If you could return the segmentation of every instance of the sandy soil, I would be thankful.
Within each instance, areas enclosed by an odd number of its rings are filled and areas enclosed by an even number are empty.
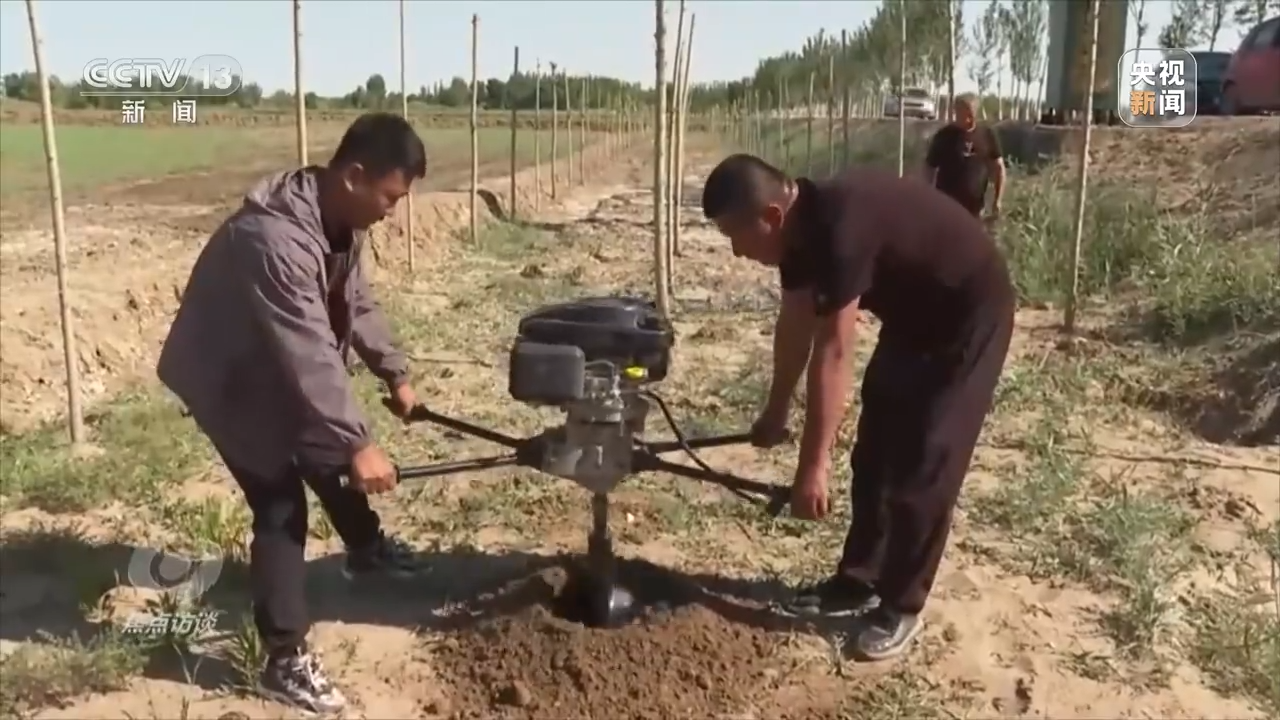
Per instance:
[[[1049,395],[1065,374],[1104,362],[1088,344],[1063,361],[1048,312],[1022,311],[1002,403],[984,437],[917,651],[883,667],[855,665],[842,658],[838,640],[849,628],[797,625],[767,611],[788,583],[828,571],[849,509],[841,476],[835,520],[817,524],[766,520],[756,509],[718,491],[663,477],[639,478],[613,493],[615,538],[630,581],[668,594],[671,601],[622,630],[591,630],[558,617],[569,553],[583,550],[588,514],[586,495],[577,488],[523,471],[489,471],[455,482],[404,489],[377,502],[385,523],[417,543],[435,570],[422,580],[374,588],[349,588],[337,575],[339,541],[319,530],[311,547],[315,644],[354,703],[348,717],[553,718],[836,718],[841,717],[1266,718],[1258,702],[1227,690],[1186,647],[1196,603],[1219,592],[1239,592],[1272,566],[1253,539],[1257,529],[1280,521],[1280,448],[1215,446],[1186,435],[1157,414],[1118,408],[1086,390],[1073,400]],[[404,274],[405,235],[397,221],[380,230],[374,253],[383,295],[395,310],[420,376],[419,390],[435,409],[518,430],[533,430],[549,417],[505,402],[503,356],[518,313],[543,300],[648,286],[652,208],[645,162],[617,158],[593,165],[592,182],[542,206],[525,227],[496,226],[481,252],[454,242],[467,209],[465,193],[419,195],[416,209],[417,278]],[[69,219],[86,240],[75,255],[81,362],[87,389],[98,399],[147,374],[190,260],[221,210],[192,195],[181,203],[158,203],[141,187],[128,203],[76,208]],[[733,429],[751,416],[768,347],[774,281],[767,272],[733,259],[689,203],[683,208],[684,244],[675,280],[679,348],[673,377],[662,388],[692,432]],[[1025,483],[1051,461],[1074,468],[1081,485],[1068,504],[1033,524],[1095,522],[1120,483],[1126,498],[1152,492],[1183,516],[1197,559],[1160,591],[1171,618],[1144,654],[1121,644],[1106,621],[1133,605],[1124,587],[1100,587],[1085,573],[1045,569],[1067,561],[1033,526],[1005,533],[992,518],[1011,513],[1017,499],[995,500],[1000,488]],[[245,633],[222,626],[192,649],[182,673],[150,667],[123,688],[78,699],[37,717],[293,718],[291,712],[234,690]],[[56,409],[61,374],[53,287],[40,234],[4,240],[3,375],[5,422],[20,427]],[[96,546],[156,544],[161,536],[129,508],[109,507],[74,517],[27,509],[4,514],[5,532],[73,530]],[[44,569],[8,574],[5,593],[6,639],[20,627],[54,627],[50,614],[74,595],[51,548]],[[483,454],[482,445],[427,428],[396,431],[379,419],[392,450],[413,460]],[[765,453],[731,447],[703,454],[708,462],[747,476],[783,483],[794,460],[794,448]],[[239,500],[220,468],[168,491],[234,507]],[[114,611],[143,606],[146,594],[114,588]],[[226,612],[244,612],[243,587],[227,599]],[[693,163],[688,203],[695,202],[701,164]],[[535,202],[522,176],[520,206]],[[247,540],[245,519],[227,522]],[[491,187],[504,198],[505,180]]]

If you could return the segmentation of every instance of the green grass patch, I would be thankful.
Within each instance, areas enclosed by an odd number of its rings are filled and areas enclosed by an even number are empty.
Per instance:
[[[282,169],[294,162],[293,128],[285,126],[262,127],[225,125],[153,126],[111,125],[88,126],[68,125],[56,128],[60,173],[64,191],[81,191],[108,184],[213,170],[238,163],[256,166],[278,163]],[[11,197],[46,188],[47,176],[42,130],[38,124],[7,123],[0,134],[0,195]],[[420,128],[431,166],[438,170],[442,165],[457,167],[469,160],[471,144],[469,128]],[[511,158],[511,137],[509,128],[482,128],[477,131],[478,157],[482,165]],[[538,153],[546,162],[551,158],[551,132],[544,129],[536,139],[533,130],[524,129],[517,135],[516,164],[528,165]],[[309,148],[313,162],[326,162],[344,128],[330,123],[311,128]],[[557,141],[561,160],[580,149],[580,134],[561,132]]]
[[[0,680],[0,716],[14,718],[31,717],[30,713],[42,708],[64,706],[76,696],[126,689],[131,678],[143,670],[148,659],[145,650],[127,638],[114,634],[105,634],[88,641],[49,639],[47,643],[22,646],[4,657]]]
[[[4,477],[3,496],[8,507],[35,506],[50,512],[79,512],[118,501],[137,505],[166,485],[186,480],[213,457],[207,443],[191,420],[182,416],[179,406],[155,390],[122,396],[89,414],[86,419],[94,446],[90,452],[72,453],[63,423],[52,423],[28,433],[0,436],[0,476]]]
[[[70,125],[56,129],[60,171],[64,188],[71,190],[115,182],[211,169],[217,165],[240,158],[253,158],[259,144],[254,137],[263,138],[269,133],[240,128],[212,126],[199,127],[78,126]],[[42,188],[47,184],[43,138],[40,125],[15,124],[5,126],[0,134],[0,155],[4,161],[0,171],[0,184],[5,195]]]
[[[1251,698],[1271,717],[1280,716],[1280,602],[1259,604],[1233,593],[1220,593],[1194,601],[1187,617],[1193,630],[1189,651],[1190,658],[1207,674],[1217,691],[1227,696]]]

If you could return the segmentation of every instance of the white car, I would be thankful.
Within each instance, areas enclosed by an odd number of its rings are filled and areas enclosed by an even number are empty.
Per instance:
[[[937,120],[937,109],[934,99],[927,90],[920,88],[907,88],[902,98],[902,113],[905,117],[933,120]],[[899,117],[899,97],[891,96],[885,99],[884,108],[884,116],[889,117]]]

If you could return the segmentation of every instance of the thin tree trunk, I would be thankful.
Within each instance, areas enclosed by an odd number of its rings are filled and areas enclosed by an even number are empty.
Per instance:
[[[49,188],[50,209],[54,240],[56,282],[63,349],[68,428],[73,451],[83,449],[87,439],[82,408],[77,346],[69,290],[65,214],[49,81],[45,66],[42,40],[40,34],[33,0],[26,0],[35,69],[40,91],[41,121]]]
[[[1093,14],[1090,20],[1090,57],[1088,73],[1083,136],[1080,148],[1078,178],[1076,192],[1076,214],[1070,271],[1071,275],[1064,314],[1063,329],[1066,334],[1074,334],[1078,309],[1080,278],[1080,267],[1084,229],[1092,129],[1092,121],[1096,73],[1099,26],[1099,0],[1089,0],[1088,10]]]
[[[542,188],[542,182],[541,129],[541,62],[539,57],[535,63],[535,83],[534,164],[535,193],[534,194],[535,212],[540,211]]]
[[[659,311],[666,317],[670,317],[671,306],[668,281],[669,275],[666,229],[666,153],[667,147],[666,128],[666,116],[667,112],[665,58],[666,44],[665,39],[664,0],[655,0],[655,64],[656,98],[654,114],[654,149],[653,166],[654,234],[653,239],[655,292]]]

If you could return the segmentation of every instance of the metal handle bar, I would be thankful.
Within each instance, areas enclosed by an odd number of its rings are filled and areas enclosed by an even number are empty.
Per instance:
[[[522,448],[530,439],[518,438],[435,412],[422,405],[417,405],[404,416],[405,423],[427,422],[516,450]],[[752,438],[749,432],[687,439],[687,449],[697,450],[749,442]],[[660,454],[686,449],[677,439],[651,442],[640,441],[639,445],[650,452]],[[393,409],[392,400],[384,399],[383,404]]]
[[[396,483],[401,484],[408,481],[427,479],[466,472],[518,465],[521,459],[516,453],[505,455],[444,462],[413,466],[396,466]],[[350,487],[350,476],[346,473],[339,475],[339,484],[343,487]]]
[[[751,433],[738,433],[728,435],[686,439],[685,446],[678,440],[669,440],[649,442],[641,441],[640,445],[651,453],[660,454],[688,449],[698,450],[750,442],[751,438]]]
[[[412,408],[403,418],[406,423],[421,422],[427,422],[500,445],[513,450],[519,449],[527,440],[515,437],[440,414],[429,409],[423,405],[419,404]],[[395,409],[390,399],[384,399],[383,403],[394,411]]]
[[[770,517],[778,517],[790,501],[790,487],[776,485],[728,474],[710,471],[702,468],[685,466],[638,451],[634,460],[636,469],[642,471],[658,471],[721,486],[736,496],[753,504],[764,504],[766,512]]]
[[[778,516],[789,501],[789,488],[747,479],[716,471],[706,465],[695,455],[690,455],[700,467],[694,468],[661,459],[657,455],[678,450],[689,451],[751,442],[750,432],[699,438],[683,438],[653,442],[637,441],[637,447],[633,452],[633,467],[638,471],[660,471],[722,486],[742,499],[760,505],[762,495],[766,503],[766,512],[772,517]],[[508,466],[523,466],[537,468],[540,461],[541,434],[530,438],[518,438],[437,413],[422,405],[417,405],[402,417],[406,423],[427,422],[516,450],[514,454],[413,466],[397,466],[397,484],[407,481],[434,478],[452,474]],[[344,474],[339,477],[340,486],[350,487],[350,477]],[[383,399],[383,404],[394,411],[393,400]],[[664,414],[670,413],[663,404]]]

